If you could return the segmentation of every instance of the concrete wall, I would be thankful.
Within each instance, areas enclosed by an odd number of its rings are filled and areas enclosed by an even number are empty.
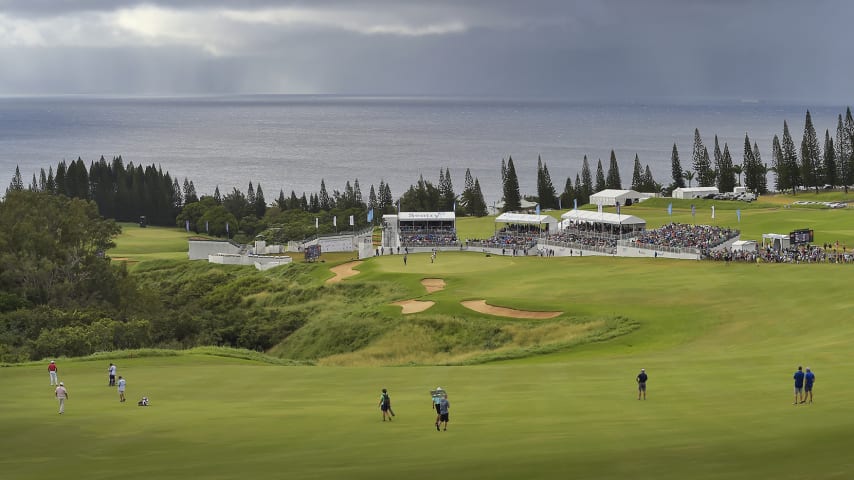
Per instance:
[[[208,257],[208,261],[211,263],[229,265],[250,265],[254,266],[260,270],[264,270],[276,266],[288,264],[292,262],[292,258],[288,256],[268,256],[248,255],[226,254],[213,254]]]
[[[188,255],[190,260],[207,260],[210,255],[221,253],[231,254],[235,254],[239,252],[240,248],[230,242],[223,240],[189,240],[189,248]]]

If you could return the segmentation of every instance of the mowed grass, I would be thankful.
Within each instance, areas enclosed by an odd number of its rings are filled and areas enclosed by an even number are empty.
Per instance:
[[[140,228],[138,224],[132,223],[120,223],[122,230],[122,234],[114,240],[117,246],[107,252],[114,262],[126,262],[131,266],[145,260],[161,260],[165,259],[174,260],[186,259],[189,250],[188,241],[191,237],[199,237],[194,233],[189,233],[182,229],[177,228],[153,227]]]
[[[851,381],[854,302],[851,265],[750,265],[656,259],[487,257],[482,254],[447,252],[431,263],[427,254],[410,255],[406,267],[399,256],[370,259],[358,267],[362,273],[344,282],[393,282],[406,286],[410,297],[437,302],[425,315],[442,314],[477,322],[488,318],[460,307],[461,299],[485,299],[492,304],[525,309],[564,311],[564,318],[597,318],[621,315],[639,324],[635,331],[606,341],[584,344],[546,355],[466,367],[289,367],[238,359],[195,355],[115,360],[128,382],[128,402],[120,405],[115,389],[106,387],[107,360],[59,360],[60,376],[71,392],[65,415],[59,416],[44,364],[0,368],[0,477],[13,479],[74,478],[178,479],[295,478],[456,478],[845,479],[854,477],[850,448],[854,443],[854,385]],[[742,231],[788,233],[787,228],[816,228],[816,240],[854,244],[849,211],[769,208],[743,209]],[[137,259],[164,258],[156,252],[180,252],[170,229],[141,229],[130,224],[124,235],[146,230],[154,236],[139,242]],[[815,405],[792,406],[792,373],[799,364],[812,367],[817,375]],[[437,433],[428,390],[438,386],[448,389],[452,406],[449,431]],[[623,210],[654,223],[667,223],[666,203]],[[397,415],[392,423],[382,423],[377,403],[382,387],[389,389]],[[637,401],[634,377],[642,367],[650,374],[648,401]],[[422,278],[444,278],[448,286],[442,291],[426,295],[419,282]],[[348,256],[344,254],[316,267],[318,282],[332,275],[322,270]],[[674,221],[690,221],[690,207],[674,205]],[[122,237],[113,257],[137,254]],[[151,408],[135,406],[143,394],[153,399]],[[717,215],[734,215],[734,210],[720,209]]]
[[[437,301],[435,308],[462,315],[461,298],[486,298],[492,303],[523,308],[560,309],[570,315],[627,315],[641,325],[629,335],[552,354],[514,361],[466,367],[285,367],[243,360],[195,356],[117,360],[120,375],[127,376],[129,402],[120,405],[114,390],[105,386],[108,361],[59,360],[60,376],[71,392],[66,415],[58,416],[45,365],[0,368],[0,447],[3,478],[153,478],[377,478],[616,478],[697,479],[728,478],[851,478],[854,472],[850,448],[854,441],[854,387],[848,377],[852,368],[851,265],[749,265],[648,259],[487,257],[477,254],[443,253],[431,264],[428,255],[411,255],[406,267],[398,256],[372,259],[359,266],[363,273],[345,282],[391,281],[414,285],[424,277],[446,278],[446,290],[422,296]],[[817,372],[816,405],[792,406],[791,375],[799,363]],[[448,389],[452,405],[450,430],[437,433],[428,390],[438,386]],[[376,405],[381,387],[389,388],[397,417],[384,425]],[[635,376],[642,366],[650,373],[648,401],[636,401]],[[149,408],[134,405],[143,394],[153,399]],[[475,323],[483,316],[470,312],[466,318]]]

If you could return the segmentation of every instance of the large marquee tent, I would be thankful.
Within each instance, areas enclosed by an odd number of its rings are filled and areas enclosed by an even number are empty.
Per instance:
[[[558,220],[550,215],[541,215],[514,213],[504,213],[496,217],[495,224],[502,223],[516,225],[546,225],[547,232],[552,232],[558,230]]]

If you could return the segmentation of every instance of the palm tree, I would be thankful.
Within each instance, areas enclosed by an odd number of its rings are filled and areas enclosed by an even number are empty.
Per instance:
[[[683,172],[683,178],[687,180],[688,182],[688,186],[690,189],[692,180],[695,178],[695,174],[693,171],[687,170]]]
[[[741,186],[741,176],[744,170],[742,165],[733,165],[731,168],[732,172],[736,174],[738,177],[738,186]]]

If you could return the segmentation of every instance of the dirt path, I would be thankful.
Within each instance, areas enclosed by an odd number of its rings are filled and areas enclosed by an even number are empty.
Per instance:
[[[532,311],[519,310],[510,308],[492,306],[487,304],[485,300],[472,300],[461,302],[463,306],[474,311],[481,313],[498,316],[523,319],[547,319],[557,317],[564,312]]]
[[[360,273],[359,271],[354,269],[354,268],[362,263],[362,261],[353,261],[330,268],[330,271],[336,275],[325,282],[328,283],[336,283]]]
[[[444,280],[440,278],[426,278],[421,280],[421,284],[426,288],[427,293],[432,293],[443,290],[446,284]]]
[[[418,313],[426,310],[433,306],[436,302],[431,301],[407,300],[403,300],[405,301],[394,302],[393,305],[402,306],[402,314],[407,314]]]

